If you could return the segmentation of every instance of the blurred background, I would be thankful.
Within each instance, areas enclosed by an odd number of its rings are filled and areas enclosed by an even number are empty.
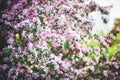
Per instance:
[[[96,11],[92,13],[93,16],[95,20],[95,27],[93,29],[93,33],[101,33],[101,32],[105,34],[108,34],[106,33],[110,32],[110,29],[111,31],[114,25],[114,22],[116,18],[120,18],[120,0],[94,0],[95,2],[101,6],[105,6],[107,8],[109,5],[110,7],[109,9],[108,7],[109,14],[103,14],[99,11]],[[106,23],[105,21],[106,19]]]

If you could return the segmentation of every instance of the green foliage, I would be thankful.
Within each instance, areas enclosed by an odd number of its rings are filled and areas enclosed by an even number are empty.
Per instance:
[[[37,13],[40,14],[42,14],[42,11],[38,9],[37,8]]]
[[[72,60],[71,55],[69,55],[69,54],[64,56],[63,55],[62,60],[67,59],[70,61]]]
[[[75,60],[78,66],[79,65],[80,65],[83,59],[81,58],[76,58]]]
[[[39,71],[39,69],[37,69],[34,65],[32,69],[34,73],[35,72]]]
[[[110,58],[113,57],[114,57],[114,55],[118,49],[117,46],[113,45],[115,46],[109,47],[110,48],[106,49],[106,53],[109,54]]]
[[[49,70],[54,70],[54,65],[51,61],[51,63],[48,63],[47,66],[51,69]]]
[[[48,47],[52,46],[51,45],[51,41],[49,39],[47,42]]]
[[[32,65],[30,61],[26,60],[28,61],[25,61],[25,62],[27,66],[31,66]]]
[[[38,58],[40,58],[44,56],[43,51],[42,49],[37,49],[38,53]]]
[[[20,63],[24,64],[26,62],[22,59],[18,60],[20,61]]]
[[[45,73],[43,68],[40,68],[39,73],[40,74],[44,74]]]
[[[69,46],[69,42],[67,40],[64,44],[64,49],[67,50],[68,50]]]
[[[106,35],[105,31],[97,29],[96,28],[95,33],[98,34],[102,36]]]
[[[61,47],[57,48],[51,48],[51,53],[56,54],[54,55],[58,55],[61,48]]]
[[[51,47],[51,53],[56,54],[54,55],[58,55],[60,51],[62,48],[62,46],[60,46],[57,48]]]
[[[100,42],[96,39],[92,39],[94,38],[90,39],[88,43],[86,43],[87,46],[92,48],[95,47],[100,46]]]
[[[33,51],[31,50],[28,51],[29,54],[33,54]]]
[[[59,78],[57,77],[53,77],[52,80],[59,80]]]
[[[90,59],[91,59],[94,54],[93,53],[89,53],[85,55],[87,56],[86,57]]]
[[[37,28],[33,28],[32,31],[34,34],[37,30]]]
[[[113,30],[110,32],[115,36],[117,36],[118,32],[119,31]]]
[[[12,53],[12,49],[10,48],[4,48],[3,51],[3,56],[7,56],[7,57],[11,55]]]
[[[100,62],[105,62],[106,60],[106,59],[105,55],[101,54],[98,55],[100,56],[98,56],[100,60]]]
[[[120,19],[118,18],[116,18],[114,22],[115,24],[119,24],[120,23]]]
[[[72,59],[70,55],[68,55],[67,58],[70,62]]]
[[[42,25],[44,25],[45,24],[42,16],[39,16],[39,20],[40,19]]]
[[[115,57],[115,54],[118,50],[118,46],[120,43],[120,32],[119,35],[118,33],[115,39],[115,41],[114,39],[112,45],[108,48],[106,49],[106,53],[109,54],[110,58]]]

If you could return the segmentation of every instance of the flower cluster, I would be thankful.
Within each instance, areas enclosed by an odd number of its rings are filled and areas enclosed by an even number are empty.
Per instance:
[[[7,31],[8,37],[7,35],[7,40],[8,46],[4,48],[2,52],[0,57],[2,57],[1,62],[2,60],[2,64],[0,64],[0,79],[4,80],[8,79],[15,80],[70,80],[68,79],[75,80],[84,80],[103,79],[107,80],[110,79],[115,80],[120,79],[119,74],[120,76],[120,70],[119,55],[118,57],[114,56],[119,47],[114,46],[111,46],[116,39],[114,33],[110,32],[108,35],[102,36],[98,34],[92,34],[92,27],[93,29],[95,23],[91,15],[89,15],[91,12],[95,10],[100,8],[100,6],[95,3],[96,2],[85,0],[31,0],[29,1],[25,0],[21,0],[17,2],[12,6],[10,11],[4,11],[3,15],[2,16],[3,21],[5,21],[5,24],[10,26],[14,29]],[[111,53],[111,48],[114,48],[114,52],[112,51]]]

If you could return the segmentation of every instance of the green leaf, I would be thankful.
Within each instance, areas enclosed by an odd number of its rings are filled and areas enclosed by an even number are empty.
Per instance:
[[[79,65],[80,65],[83,59],[78,57],[79,58],[75,58],[75,60],[78,66]]]
[[[37,28],[33,28],[32,31],[33,32],[35,33],[37,30]]]
[[[67,55],[66,55],[62,57],[62,61],[63,60],[67,58],[69,59]]]
[[[110,57],[114,56],[114,55],[118,49],[117,46],[111,46],[113,47],[109,47],[106,51],[106,53],[108,53]]]
[[[95,39],[90,39],[89,41],[91,42],[86,43],[87,46],[92,48],[95,47],[100,46],[100,44],[99,40]]]
[[[37,12],[38,14],[42,14],[42,11],[37,8]]]
[[[57,51],[57,48],[56,50],[52,49],[51,48],[51,52],[56,55],[60,52]]]
[[[48,47],[52,46],[51,45],[51,41],[49,39],[47,42]]]
[[[33,51],[31,50],[28,51],[29,54],[33,54]]]
[[[41,22],[42,26],[43,25],[45,24],[42,16],[39,17],[39,18]]]
[[[68,50],[69,46],[69,42],[67,40],[64,44],[64,49],[67,50]]]
[[[72,59],[70,55],[68,55],[67,58],[69,61],[72,61]]]
[[[18,60],[21,61],[19,62],[23,64],[24,62],[24,60],[23,59]]]
[[[31,66],[32,65],[31,62],[27,60],[26,63],[26,65]]]
[[[113,30],[110,32],[115,36],[117,36],[118,32],[119,31]]]
[[[39,71],[40,74],[44,74],[45,73],[43,68],[42,67]]]
[[[52,63],[48,63],[47,66],[50,67],[51,70],[54,70],[54,64]]]
[[[90,59],[92,58],[92,54],[94,53],[89,53],[85,56]]]
[[[38,69],[34,66],[32,69],[34,72],[38,72]]]

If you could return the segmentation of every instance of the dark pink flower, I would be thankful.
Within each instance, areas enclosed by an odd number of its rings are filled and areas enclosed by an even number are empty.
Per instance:
[[[120,66],[119,69],[117,70],[119,77],[120,75]]]
[[[27,53],[27,49],[24,49],[23,54],[26,55]]]
[[[34,17],[38,15],[36,11],[34,10],[36,9],[32,7],[28,9],[25,9],[24,14],[26,17],[27,18],[32,19]]]
[[[64,54],[62,55],[67,55],[67,51],[66,50],[62,50],[60,51]]]

